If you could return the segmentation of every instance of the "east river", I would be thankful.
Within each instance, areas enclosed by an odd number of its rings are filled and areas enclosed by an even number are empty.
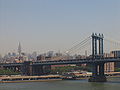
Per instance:
[[[14,83],[0,83],[0,90],[120,90],[120,77],[118,78],[110,78],[109,77],[108,82],[102,83],[93,83],[89,82],[86,80],[68,80],[56,81],[40,82],[30,82]]]

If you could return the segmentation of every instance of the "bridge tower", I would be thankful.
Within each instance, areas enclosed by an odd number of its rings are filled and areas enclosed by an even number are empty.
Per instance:
[[[99,34],[98,36],[95,32],[95,35],[93,32],[92,37],[92,54],[93,58],[98,58],[103,57],[103,37],[104,39],[103,34]]]
[[[93,60],[97,60],[98,59],[102,58],[104,53],[103,52],[103,38],[104,38],[103,34],[101,34],[97,35],[96,33],[94,34],[93,32],[92,37],[92,56]],[[102,62],[95,62],[93,61],[92,66],[92,76],[90,77],[89,82],[106,82],[106,78],[104,74],[104,63]]]

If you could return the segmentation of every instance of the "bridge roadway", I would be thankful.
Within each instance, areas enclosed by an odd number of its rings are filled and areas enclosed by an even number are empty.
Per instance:
[[[101,63],[114,62],[120,62],[120,58],[116,58],[106,57],[108,58],[103,58],[93,59],[87,58],[89,59],[77,59],[63,60],[48,60],[44,61],[46,60],[37,62],[31,62],[30,66],[31,65],[33,66],[36,65],[58,65],[71,64],[82,64],[86,63],[89,64],[94,63],[98,63],[103,62]],[[7,67],[12,66],[10,67],[15,66],[20,66],[24,65],[24,61],[23,63],[0,63],[0,66],[9,66]]]

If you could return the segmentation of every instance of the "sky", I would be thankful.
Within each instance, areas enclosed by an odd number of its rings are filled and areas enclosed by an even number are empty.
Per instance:
[[[40,53],[46,52],[49,51],[65,51],[65,50],[70,48],[75,44],[76,44],[85,38],[89,36],[94,32],[99,33],[103,33],[105,37],[113,38],[114,39],[120,41],[120,0],[0,0],[0,54],[4,54],[10,52],[17,52],[17,50],[19,42],[20,42],[22,47],[22,51],[29,53],[36,51]]]

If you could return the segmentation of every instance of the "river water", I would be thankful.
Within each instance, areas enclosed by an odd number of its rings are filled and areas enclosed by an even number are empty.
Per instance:
[[[109,78],[108,82],[102,83],[93,83],[89,82],[86,80],[68,80],[56,81],[40,82],[30,82],[14,83],[0,83],[0,90],[120,90],[120,77],[118,78]]]

